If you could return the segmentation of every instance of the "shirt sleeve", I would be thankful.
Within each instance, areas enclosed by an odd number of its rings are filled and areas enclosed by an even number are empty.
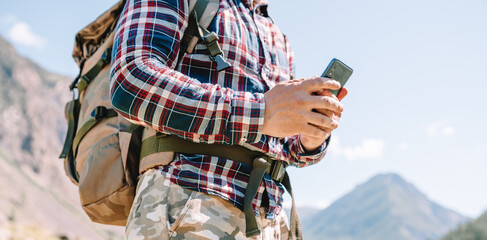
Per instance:
[[[250,143],[258,141],[262,135],[265,108],[264,95],[260,93],[254,93],[238,91],[212,84],[204,83],[174,70],[176,66],[180,47],[180,41],[187,26],[187,21],[189,14],[188,0],[128,0],[123,11],[117,26],[113,47],[110,88],[112,104],[116,111],[132,122],[142,126],[151,127],[158,131],[173,134],[195,142],[212,143],[235,144],[244,139]]]
[[[328,145],[329,145],[330,137],[324,141],[322,145],[314,151],[310,152],[305,150],[301,143],[300,135],[296,135],[288,138],[281,139],[283,149],[275,152],[278,158],[285,159],[286,165],[294,166],[299,168],[309,166],[315,164],[319,162],[323,159],[326,154]],[[290,72],[290,78],[293,79],[295,75],[295,67],[294,54],[291,47],[288,37],[284,35],[286,53],[288,60]]]
[[[315,164],[319,162],[323,159],[326,154],[329,143],[329,138],[317,149],[310,152],[305,150],[301,143],[300,139],[300,135],[295,135],[295,136],[283,138],[276,138],[270,141],[271,143],[269,149],[269,155],[276,159],[280,160],[284,162],[286,166],[294,166],[299,168],[309,166]]]

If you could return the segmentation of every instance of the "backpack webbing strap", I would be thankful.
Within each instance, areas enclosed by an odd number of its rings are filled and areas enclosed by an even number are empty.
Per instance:
[[[131,135],[129,146],[127,153],[127,168],[133,183],[137,183],[138,178],[139,174],[140,155],[140,151],[142,143],[142,139],[144,127],[135,124],[131,124],[127,130]]]
[[[78,92],[81,94],[88,86],[91,82],[101,71],[104,67],[110,64],[111,60],[111,48],[107,48],[103,53],[99,61],[85,74],[81,76],[79,81],[76,86],[78,88]]]
[[[252,166],[254,158],[260,157],[262,153],[251,150],[238,145],[233,146],[221,144],[209,144],[197,143],[183,139],[174,135],[157,134],[148,138],[143,141],[140,154],[141,159],[151,154],[161,152],[183,152],[189,154],[198,154],[216,156],[234,160]]]
[[[209,56],[212,61],[216,63],[216,69],[217,71],[221,71],[227,68],[231,67],[231,66],[224,58],[224,54],[220,47],[218,43],[218,39],[219,39],[216,33],[214,32],[210,32],[206,29],[202,27],[199,23],[197,23],[200,37],[201,38],[211,54]]]
[[[79,183],[79,178],[78,174],[75,169],[76,169],[74,157],[74,154],[71,147],[74,139],[77,127],[78,117],[79,116],[80,104],[78,99],[73,99],[72,101],[68,102],[67,106],[68,110],[67,112],[68,124],[68,129],[65,140],[62,152],[59,158],[66,158],[65,165],[65,169],[68,176],[74,183]]]
[[[143,140],[140,155],[141,159],[151,154],[161,152],[177,152],[191,154],[197,154],[214,156],[229,159],[237,162],[244,163],[252,167],[252,169],[244,198],[244,212],[246,219],[246,236],[250,237],[260,233],[260,232],[252,206],[252,201],[255,196],[265,173],[269,174],[273,180],[282,183],[292,197],[291,224],[291,230],[290,235],[297,239],[301,239],[302,232],[289,179],[284,166],[281,161],[274,160],[267,156],[263,156],[261,152],[254,151],[239,145],[210,144],[198,143],[192,142],[173,135],[158,134]]]
[[[289,176],[287,172],[286,172],[282,181],[282,183],[290,195],[292,199],[292,203],[290,220],[290,224],[289,239],[294,240],[301,240],[302,238],[302,227],[299,218],[293,194]]]
[[[193,36],[195,36],[197,32],[197,24],[195,24],[196,20],[195,19],[194,14],[190,14],[188,22],[188,25],[185,31],[182,39],[180,45],[180,49],[176,66],[180,63],[188,47]]]
[[[212,61],[216,63],[216,70],[221,71],[231,66],[224,58],[224,55],[218,43],[218,37],[215,32],[210,32],[199,24],[200,21],[208,4],[208,0],[197,0],[191,13],[188,20],[188,25],[184,33],[183,37],[181,41],[181,45],[177,65],[181,61],[184,54],[193,36],[198,36],[203,42],[207,47],[210,53],[209,57]]]
[[[74,155],[76,156],[79,144],[85,135],[97,124],[104,119],[118,116],[118,114],[115,110],[106,108],[107,107],[101,106],[97,106],[93,111],[91,114],[92,118],[85,123],[83,125],[78,131],[73,141],[73,145],[72,146]]]
[[[194,6],[192,11],[189,16],[188,25],[184,33],[183,37],[181,41],[180,57],[180,59],[186,50],[193,36],[197,35],[197,24],[193,24],[199,22],[200,18],[196,19],[195,16],[202,16],[208,4],[208,0],[197,0]]]
[[[243,211],[245,216],[246,226],[246,237],[250,237],[255,236],[261,233],[261,231],[259,228],[253,208],[252,202],[256,195],[261,182],[270,164],[262,158],[255,158],[252,165],[252,169],[249,177],[249,181],[246,188],[244,196],[244,202]]]
[[[69,151],[71,148],[76,131],[77,125],[77,119],[79,114],[80,104],[78,99],[73,99],[72,101],[68,102],[67,106],[68,110],[67,114],[68,122],[68,129],[65,140],[62,152],[60,156],[60,158],[64,158],[68,155]]]

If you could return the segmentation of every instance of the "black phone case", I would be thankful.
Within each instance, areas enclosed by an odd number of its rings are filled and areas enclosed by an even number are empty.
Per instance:
[[[330,63],[323,74],[322,73],[322,77],[325,77],[333,79],[337,81],[341,84],[341,87],[343,87],[353,73],[353,69],[352,69],[338,59],[334,58]],[[337,90],[330,90],[336,97],[341,90],[341,88]]]

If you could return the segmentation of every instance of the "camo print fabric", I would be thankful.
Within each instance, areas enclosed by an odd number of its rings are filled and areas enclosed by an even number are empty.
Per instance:
[[[245,239],[245,220],[243,212],[230,203],[218,197],[195,191],[185,189],[173,183],[160,174],[155,169],[151,169],[142,175],[137,188],[137,193],[126,225],[126,238],[130,240],[137,239]],[[258,221],[261,227],[262,233],[249,239],[288,239],[288,228],[287,218],[283,210],[274,220],[265,219],[265,214],[260,214]],[[261,208],[261,213],[265,213],[265,209]]]

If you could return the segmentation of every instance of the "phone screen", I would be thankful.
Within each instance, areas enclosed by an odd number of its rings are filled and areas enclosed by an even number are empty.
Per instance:
[[[337,81],[341,84],[341,87],[343,87],[353,73],[353,70],[337,58],[334,58],[329,64],[326,69],[322,75],[322,77],[325,77],[333,79]],[[341,88],[337,90],[330,90],[336,97],[341,90]]]

